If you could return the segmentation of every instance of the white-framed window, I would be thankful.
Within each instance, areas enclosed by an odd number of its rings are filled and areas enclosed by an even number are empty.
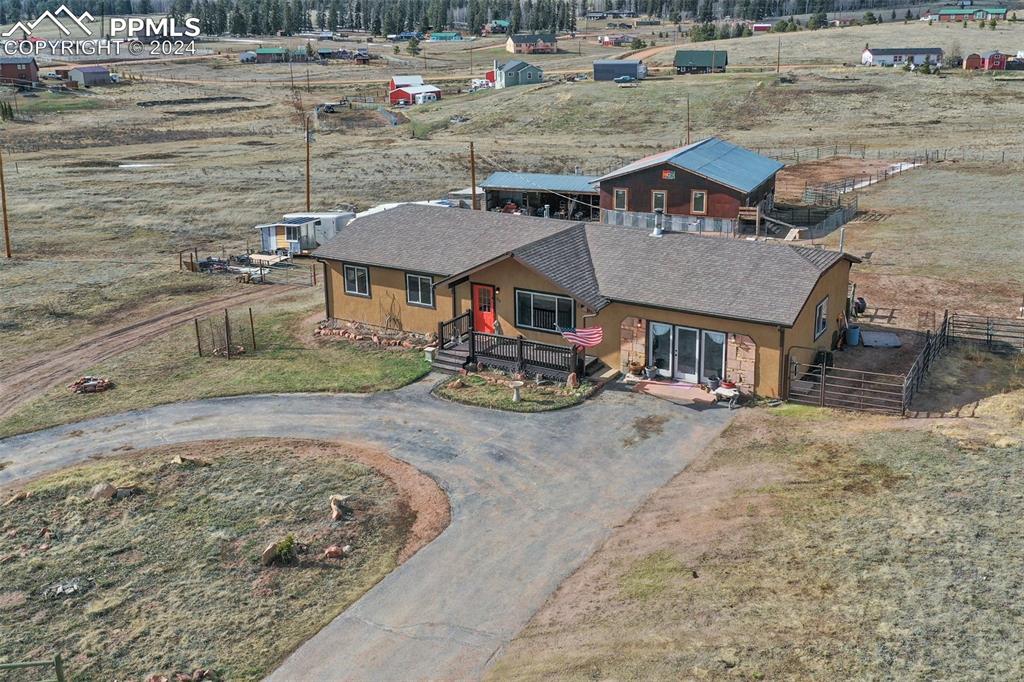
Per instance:
[[[613,206],[614,210],[627,210],[628,202],[628,190],[623,188],[615,188],[613,191]]]
[[[667,209],[667,192],[663,190],[652,191],[652,211],[656,211],[660,210],[666,213]]]
[[[814,330],[814,337],[816,341],[827,329],[828,325],[828,296],[818,303],[815,309]]]
[[[707,214],[707,192],[700,190],[693,190],[691,194],[691,213],[696,214]]]
[[[296,241],[300,240],[301,234],[300,226],[296,225],[287,225],[286,228],[286,239],[289,241]]]
[[[368,270],[366,267],[354,265],[344,265],[344,287],[345,293],[350,295],[370,297],[370,290]]]
[[[574,315],[574,300],[568,297],[523,290],[516,290],[516,327],[555,332],[557,327],[570,328],[575,326]]]
[[[406,273],[407,302],[413,305],[429,307],[434,307],[434,301],[433,282],[430,276]]]

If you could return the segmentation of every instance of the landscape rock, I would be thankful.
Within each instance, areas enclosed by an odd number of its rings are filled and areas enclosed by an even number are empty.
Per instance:
[[[334,522],[340,520],[347,514],[352,514],[352,509],[344,503],[352,496],[348,495],[332,495],[329,499],[329,503],[331,510],[331,517]]]
[[[264,566],[268,566],[274,563],[277,556],[277,543],[272,543],[261,553],[261,564]]]
[[[576,373],[570,373],[566,380],[565,385],[567,389],[574,389],[578,388],[580,384],[578,377]]]
[[[325,549],[323,556],[324,559],[340,559],[344,557],[346,553],[343,548],[336,545],[331,545]]]
[[[198,466],[202,467],[211,466],[210,462],[196,458],[186,457],[177,454],[172,460],[172,463],[179,465],[192,466]]]
[[[96,485],[90,489],[89,496],[91,499],[98,500],[109,500],[116,494],[118,489],[115,486],[108,482],[104,482]]]

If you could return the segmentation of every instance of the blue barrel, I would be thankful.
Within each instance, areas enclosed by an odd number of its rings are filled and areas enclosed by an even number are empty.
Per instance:
[[[852,346],[856,346],[860,345],[861,339],[861,334],[859,326],[848,326],[846,333],[846,340],[848,345]]]

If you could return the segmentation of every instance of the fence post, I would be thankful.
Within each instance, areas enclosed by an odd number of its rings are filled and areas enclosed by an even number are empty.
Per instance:
[[[824,408],[825,404],[826,372],[826,365],[824,361],[820,365],[821,374],[819,390],[819,406]]]
[[[200,338],[200,334],[198,322],[198,318],[194,318],[194,326],[197,344],[197,348],[199,357],[202,357],[202,350]]]
[[[230,360],[231,354],[231,343],[230,324],[228,311],[229,310],[225,309],[224,314],[225,326],[226,354],[226,358]]]
[[[249,308],[250,326],[251,333],[252,349],[254,353],[257,349],[255,335],[254,319],[251,306]]]
[[[516,369],[520,374],[523,370],[524,357],[523,348],[523,336],[518,336],[516,342]]]
[[[61,653],[55,654],[53,663],[55,672],[55,677],[57,682],[65,682],[65,676],[63,662]]]

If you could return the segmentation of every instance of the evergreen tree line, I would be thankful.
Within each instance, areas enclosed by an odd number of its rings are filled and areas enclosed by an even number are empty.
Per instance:
[[[65,3],[74,13],[89,11],[94,17],[165,12],[180,20],[192,15],[199,19],[204,33],[214,35],[227,32],[242,35],[288,34],[311,28],[327,31],[350,29],[365,30],[375,35],[456,28],[476,33],[492,19],[510,20],[509,32],[538,31],[575,31],[579,17],[592,10],[623,9],[673,22],[691,19],[703,24],[721,21],[727,16],[735,19],[758,20],[768,16],[815,14],[813,25],[822,22],[826,12],[891,6],[895,0],[71,0]],[[0,23],[5,24],[36,17],[45,10],[54,10],[62,4],[61,0],[0,0]]]

